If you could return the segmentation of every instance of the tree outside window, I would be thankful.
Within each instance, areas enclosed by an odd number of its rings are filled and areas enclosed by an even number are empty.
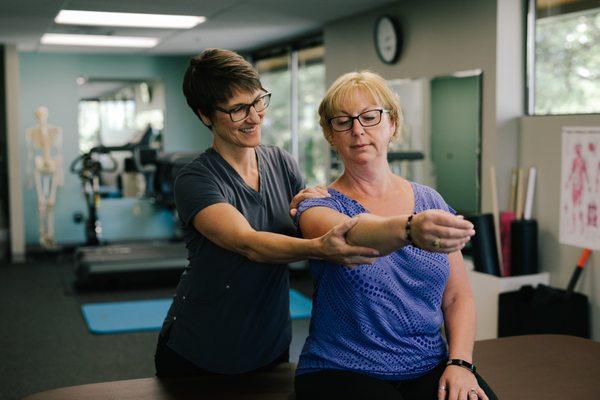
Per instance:
[[[597,2],[581,1],[560,1],[536,0],[534,70],[533,80],[530,84],[534,101],[533,114],[577,114],[600,113],[600,9]],[[591,4],[596,4],[592,9]]]

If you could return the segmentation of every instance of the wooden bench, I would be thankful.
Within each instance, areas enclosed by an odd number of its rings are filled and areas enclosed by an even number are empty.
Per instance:
[[[575,337],[558,335],[530,335],[479,341],[475,347],[475,359],[479,371],[488,382],[501,400],[553,400],[576,399],[600,399],[600,343]],[[162,380],[150,378],[90,384],[50,390],[28,396],[24,400],[84,399],[89,400],[138,400],[239,399],[250,400],[257,399],[272,400],[293,399],[293,388],[294,364],[285,364],[270,372],[250,374],[234,380],[226,376],[185,378]]]

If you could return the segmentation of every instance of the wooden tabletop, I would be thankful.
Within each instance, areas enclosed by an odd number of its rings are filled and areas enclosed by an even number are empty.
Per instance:
[[[600,343],[575,337],[558,335],[528,335],[480,341],[476,343],[474,358],[479,372],[493,389],[501,400],[554,400],[577,399],[600,399]],[[50,390],[29,396],[23,400],[83,399],[90,400],[192,400],[203,399],[286,400],[293,399],[293,380],[295,364],[285,364],[268,373],[255,373],[233,378],[226,376],[208,376],[162,380],[153,377],[149,378],[91,384]]]
[[[501,400],[554,400],[577,399],[600,399],[600,342],[571,336],[557,335],[525,335],[480,341],[476,342],[474,357],[479,372]]]

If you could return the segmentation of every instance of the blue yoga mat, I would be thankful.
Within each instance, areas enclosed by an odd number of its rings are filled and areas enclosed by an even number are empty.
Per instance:
[[[90,332],[97,334],[111,334],[131,332],[154,331],[160,329],[173,299],[169,299],[147,300],[85,304],[81,306],[82,314]],[[292,319],[311,318],[312,301],[295,290],[290,289],[290,313]]]
[[[303,295],[294,289],[290,289],[290,310],[291,318],[294,319],[310,318],[312,309],[312,300]]]

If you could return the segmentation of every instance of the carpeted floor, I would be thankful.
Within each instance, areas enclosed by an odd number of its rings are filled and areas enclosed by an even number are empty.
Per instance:
[[[147,284],[133,289],[122,286],[116,290],[97,290],[77,291],[73,289],[72,264],[66,259],[56,261],[39,261],[16,265],[0,266],[0,369],[0,399],[19,399],[26,395],[53,388],[105,381],[140,378],[154,376],[153,356],[158,332],[133,333],[114,335],[92,335],[87,330],[79,309],[80,304],[89,302],[163,298],[172,295],[175,286],[158,287]],[[307,334],[309,320],[293,320],[293,340],[290,355],[292,361],[296,362]],[[292,286],[307,296],[311,296],[312,286],[308,277],[292,277]]]

